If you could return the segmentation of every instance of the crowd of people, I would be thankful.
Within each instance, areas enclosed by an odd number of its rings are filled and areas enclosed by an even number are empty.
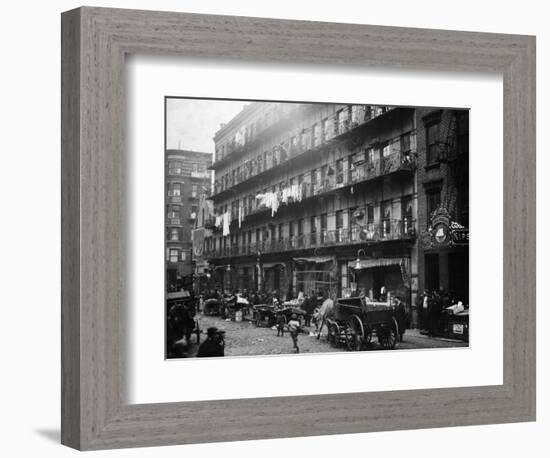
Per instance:
[[[235,310],[239,311],[241,319],[253,319],[255,307],[265,305],[275,312],[292,308],[292,315],[277,314],[274,326],[277,331],[277,336],[284,336],[287,331],[292,338],[294,350],[299,353],[298,334],[311,331],[319,337],[325,317],[330,317],[334,303],[327,291],[299,292],[296,298],[286,301],[286,295],[282,296],[279,291],[265,292],[245,289],[222,293],[219,289],[202,291],[194,295],[190,290],[190,300],[184,304],[176,303],[168,309],[167,339],[170,343],[168,350],[169,357],[181,357],[189,347],[195,324],[195,314],[204,312],[207,301],[214,299],[220,308],[217,315],[224,319],[240,320],[235,318]],[[449,308],[462,306],[451,295],[441,288],[436,291],[426,291],[418,297],[416,306],[418,311],[419,327],[432,337],[441,336],[443,331],[442,317]],[[207,329],[205,339],[198,350],[197,356],[223,356],[225,341],[224,332],[212,327]],[[391,301],[399,327],[400,340],[405,329],[410,327],[411,316],[408,307],[398,296],[392,296]],[[369,298],[364,293],[358,295],[364,299],[365,307],[370,302]]]
[[[437,290],[425,290],[423,294],[417,296],[417,308],[419,311],[419,322],[420,328],[424,330],[429,336],[434,337],[440,336],[444,333],[445,319],[448,316],[447,311],[458,312],[465,310],[465,308],[460,300],[441,287]]]

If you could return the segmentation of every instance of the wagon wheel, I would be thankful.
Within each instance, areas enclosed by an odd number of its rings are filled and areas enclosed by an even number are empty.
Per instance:
[[[391,349],[395,348],[398,338],[399,328],[396,320],[393,317],[390,325],[385,327],[379,327],[377,331],[379,343],[385,349]]]
[[[330,322],[329,326],[328,327],[328,332],[327,339],[331,345],[335,346],[333,347],[338,347],[340,343],[340,334],[341,332],[340,327],[337,322]]]
[[[364,330],[363,323],[357,315],[352,315],[352,317],[347,321],[347,325],[345,331],[346,343],[346,347],[351,351],[357,351],[361,349],[364,339]]]

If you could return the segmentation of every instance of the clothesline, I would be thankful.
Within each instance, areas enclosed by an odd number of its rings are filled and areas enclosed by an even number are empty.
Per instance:
[[[256,195],[256,199],[260,201],[258,206],[264,206],[271,209],[271,216],[273,217],[281,204],[287,204],[290,202],[300,202],[303,196],[302,191],[302,185],[294,184],[280,191],[272,192],[268,192]]]
[[[273,217],[281,204],[287,204],[291,202],[297,202],[301,201],[303,196],[302,191],[302,186],[294,184],[278,192],[268,192],[255,196],[260,201],[258,206],[264,206],[271,209],[271,216]],[[224,237],[230,234],[230,225],[232,218],[232,211],[227,211],[222,214],[215,216],[215,228],[222,228],[222,233]],[[238,227],[241,228],[242,223],[244,220],[245,210],[243,205],[238,205],[237,212]]]

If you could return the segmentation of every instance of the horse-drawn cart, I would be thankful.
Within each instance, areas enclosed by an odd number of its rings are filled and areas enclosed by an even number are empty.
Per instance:
[[[218,316],[221,314],[222,306],[222,302],[220,299],[214,298],[210,298],[205,300],[203,309],[204,315],[209,316]]]
[[[360,297],[338,299],[333,309],[331,316],[327,316],[325,320],[328,330],[327,340],[334,346],[343,346],[349,350],[356,351],[363,349],[366,345],[370,344],[375,335],[380,345],[385,349],[393,349],[404,332],[399,327],[395,308],[383,303],[366,302]]]
[[[303,323],[306,312],[300,308],[296,307],[283,305],[281,308],[273,305],[260,304],[253,306],[254,321],[257,327],[271,327],[275,325],[279,316],[283,317],[286,324],[291,318],[294,313],[301,326]]]

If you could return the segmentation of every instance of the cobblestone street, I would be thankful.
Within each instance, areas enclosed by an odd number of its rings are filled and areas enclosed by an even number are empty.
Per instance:
[[[225,338],[225,356],[265,355],[284,354],[293,354],[292,341],[289,333],[285,332],[284,337],[277,337],[277,330],[263,327],[256,327],[253,322],[245,321],[240,322],[226,321],[218,317],[199,315],[197,317],[202,332],[201,341],[206,338],[206,329],[211,326],[215,326],[221,330],[226,331]],[[467,343],[448,339],[430,338],[421,334],[416,330],[407,330],[403,342],[398,343],[396,349],[448,348],[453,347],[468,347]],[[327,343],[325,334],[319,340],[314,336],[306,334],[300,334],[298,340],[299,347],[301,353],[317,353],[347,351],[342,348],[335,348]],[[374,340],[366,350],[380,350],[378,343]],[[190,356],[194,356],[197,349],[195,345]],[[305,330],[314,331],[313,326]]]

